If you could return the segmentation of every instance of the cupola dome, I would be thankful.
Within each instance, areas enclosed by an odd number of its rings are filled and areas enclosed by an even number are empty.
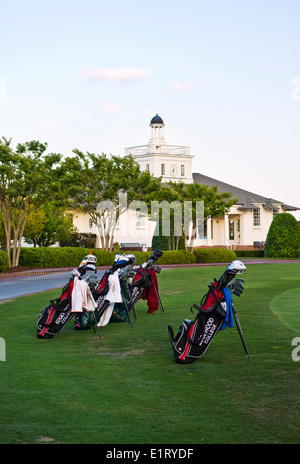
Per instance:
[[[157,114],[152,118],[152,119],[150,123],[150,125],[155,124],[164,124],[164,123],[161,117]]]

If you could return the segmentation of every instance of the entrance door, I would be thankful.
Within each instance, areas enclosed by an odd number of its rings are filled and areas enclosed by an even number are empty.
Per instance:
[[[234,240],[234,220],[229,220],[229,240]]]

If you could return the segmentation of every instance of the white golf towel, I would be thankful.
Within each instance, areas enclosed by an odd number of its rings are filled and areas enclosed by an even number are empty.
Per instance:
[[[120,303],[124,300],[122,300],[120,285],[118,273],[117,271],[110,275],[109,276],[109,290],[105,297],[105,299],[110,301],[112,303]]]
[[[97,325],[100,327],[103,326],[107,325],[110,319],[113,312],[114,307],[115,303],[111,303],[108,307],[104,312],[101,317]]]
[[[86,311],[93,311],[98,307],[92,295],[89,287],[86,281],[82,280],[77,277],[74,278],[74,283],[71,298],[71,312],[82,312],[84,308]]]
[[[101,317],[99,321],[98,326],[105,326],[109,321],[113,312],[115,302],[116,303],[120,303],[123,301],[122,299],[118,271],[117,271],[110,275],[108,279],[109,283],[109,288],[108,292],[105,297],[105,300],[109,300],[110,304],[106,310],[104,312]]]

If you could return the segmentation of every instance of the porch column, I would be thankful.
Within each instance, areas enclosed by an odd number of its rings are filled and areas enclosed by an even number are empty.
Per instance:
[[[228,214],[225,214],[224,217],[224,245],[227,247],[229,244],[229,218]]]
[[[211,218],[207,218],[207,246],[211,246]]]

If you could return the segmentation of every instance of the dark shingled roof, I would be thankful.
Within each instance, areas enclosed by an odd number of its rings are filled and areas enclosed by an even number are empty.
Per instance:
[[[275,208],[280,204],[284,210],[289,211],[295,211],[300,209],[300,208],[288,205],[287,205],[281,201],[276,200],[272,198],[268,198],[245,190],[226,183],[198,173],[193,173],[193,179],[195,183],[206,185],[210,187],[217,186],[218,190],[225,193],[230,192],[232,196],[237,198],[237,205],[241,205],[239,209],[252,209],[256,207],[253,204],[259,203],[264,205],[264,207],[271,209]]]

